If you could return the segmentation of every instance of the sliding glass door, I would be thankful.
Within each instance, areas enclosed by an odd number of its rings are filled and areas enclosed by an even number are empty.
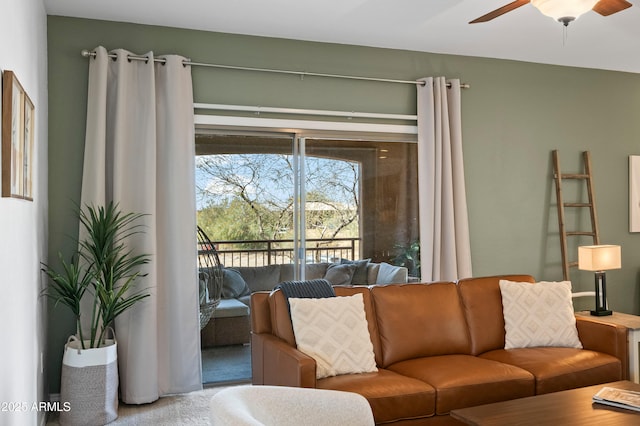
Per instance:
[[[293,265],[293,279],[317,278],[310,272],[324,269],[306,266],[319,263],[340,263],[346,260],[370,259],[374,262],[385,262],[407,266],[411,275],[418,276],[417,249],[418,236],[417,147],[416,143],[366,138],[331,138],[291,133],[217,132],[196,134],[196,161],[197,223],[207,234],[225,269],[249,268],[250,273],[268,275],[269,265],[282,264]],[[225,327],[224,335],[245,335],[248,331],[247,316],[215,320],[204,329],[203,348],[203,382],[250,380],[248,344],[218,343],[218,328]]]
[[[417,165],[417,144],[409,142],[315,137],[284,133],[265,134],[253,133],[218,133],[197,135],[196,185],[197,189],[198,223],[215,243],[222,262],[226,267],[262,266],[270,264],[298,264],[296,278],[304,280],[304,263],[339,262],[343,259],[353,260],[366,258],[376,262],[403,263],[410,268],[410,273],[417,274],[411,251],[415,250],[418,236]]]

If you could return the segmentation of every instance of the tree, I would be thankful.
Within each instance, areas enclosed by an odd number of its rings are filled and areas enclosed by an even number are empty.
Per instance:
[[[293,168],[291,155],[275,154],[225,154],[198,157],[196,185],[199,205],[198,224],[216,239],[242,240],[259,239],[271,240],[292,238],[293,206]],[[359,208],[359,164],[354,162],[308,156],[305,165],[306,177],[305,182],[307,202],[306,218],[307,227],[318,238],[335,238],[342,233],[357,237]]]
[[[198,224],[205,232],[208,236],[214,240],[223,240],[242,241],[266,239],[261,233],[256,221],[250,220],[255,213],[243,200],[236,198],[229,200],[224,200],[218,205],[213,204],[201,209],[197,213],[197,220]],[[264,223],[265,219],[260,222]]]

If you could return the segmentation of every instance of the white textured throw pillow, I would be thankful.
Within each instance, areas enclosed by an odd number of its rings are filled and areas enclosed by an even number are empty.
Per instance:
[[[577,331],[571,296],[571,281],[555,282],[524,283],[500,280],[506,336],[505,337],[505,349],[532,347],[546,347],[550,346],[582,348]]]
[[[373,349],[366,319],[362,294],[356,294],[352,296],[321,298],[289,298],[292,324],[298,349],[316,360],[316,378],[320,378],[344,374],[355,373],[373,372],[377,371]]]

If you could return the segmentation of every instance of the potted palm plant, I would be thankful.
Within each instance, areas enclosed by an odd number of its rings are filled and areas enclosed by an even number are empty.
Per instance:
[[[148,254],[134,254],[126,242],[143,231],[137,222],[143,214],[121,212],[116,204],[110,203],[105,207],[88,205],[78,211],[80,234],[77,251],[68,262],[59,254],[60,265],[59,270],[44,264],[43,270],[49,278],[49,285],[45,291],[56,303],[67,306],[75,317],[76,333],[68,339],[64,352],[61,380],[61,402],[68,403],[70,410],[60,412],[60,423],[70,425],[104,424],[117,419],[118,398],[117,344],[113,330],[114,319],[150,294],[136,288],[137,280],[143,275],[140,268],[151,260]],[[87,306],[88,312],[82,311]]]

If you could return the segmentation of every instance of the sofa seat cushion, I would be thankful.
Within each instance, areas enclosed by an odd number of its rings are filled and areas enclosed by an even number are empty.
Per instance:
[[[433,387],[421,381],[379,368],[377,372],[336,376],[321,379],[317,380],[317,388],[338,390],[358,393],[368,400],[373,412],[376,424],[412,419],[420,419],[431,417],[435,414],[435,408],[436,392]]]
[[[436,414],[443,415],[455,409],[525,397],[534,395],[535,387],[535,379],[531,373],[515,366],[469,355],[445,355],[419,358],[395,363],[387,368],[404,376],[416,378],[429,384],[435,388],[437,393],[436,408]]]
[[[480,355],[482,359],[492,360],[516,366],[532,373],[536,379],[536,394],[541,394],[621,380],[622,376],[622,368],[620,360],[610,355],[583,349],[556,347],[540,347],[538,348],[525,348],[506,350],[496,350]]]
[[[234,317],[249,316],[249,308],[247,305],[236,299],[221,299],[220,302],[216,308],[213,313],[213,318],[223,318]]]
[[[237,298],[236,300],[237,300],[244,304],[248,307],[250,307],[251,295],[246,295],[248,296],[242,296]]]

